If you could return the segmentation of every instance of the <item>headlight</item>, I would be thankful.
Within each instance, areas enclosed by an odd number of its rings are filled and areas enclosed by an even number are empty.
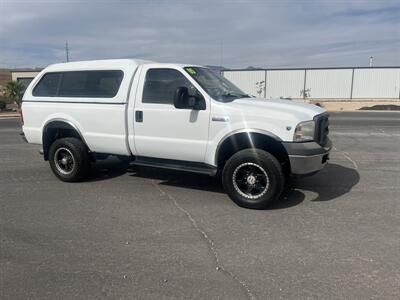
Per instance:
[[[311,141],[314,140],[315,125],[315,121],[305,121],[307,122],[302,122],[297,125],[294,134],[293,140],[297,142]]]

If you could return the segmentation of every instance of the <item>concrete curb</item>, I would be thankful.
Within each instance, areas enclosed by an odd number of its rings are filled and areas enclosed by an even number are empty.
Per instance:
[[[389,110],[391,109],[373,109],[374,106],[391,107],[389,106],[395,107],[400,106],[400,100],[394,99],[371,99],[359,100],[337,99],[333,99],[329,100],[323,99],[324,100],[318,99],[310,99],[305,102],[319,105],[329,111],[390,111],[399,111],[395,109]]]
[[[1,114],[0,112],[0,119],[16,118],[18,118],[21,116],[17,113],[7,114]]]

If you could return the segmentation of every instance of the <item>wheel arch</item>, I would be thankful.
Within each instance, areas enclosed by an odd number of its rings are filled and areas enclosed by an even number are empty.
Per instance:
[[[80,139],[86,146],[90,150],[81,132],[75,124],[69,120],[57,118],[58,119],[52,119],[47,121],[43,127],[42,136],[43,155],[45,160],[48,160],[48,155],[49,149],[51,145],[56,139],[66,137],[74,137]]]
[[[226,161],[235,153],[243,149],[256,148],[267,151],[273,155],[280,163],[289,165],[288,153],[282,144],[282,140],[277,136],[267,131],[247,129],[248,130],[238,130],[224,137],[219,143],[216,149],[215,156],[215,164],[219,167],[223,167]]]

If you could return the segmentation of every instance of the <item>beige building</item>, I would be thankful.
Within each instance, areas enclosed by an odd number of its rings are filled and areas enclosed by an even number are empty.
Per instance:
[[[0,69],[0,101],[4,101],[8,102],[8,99],[4,98],[3,91],[7,83],[11,81],[18,81],[22,83],[25,88],[26,88],[33,79],[39,74],[42,69],[34,68],[36,69]],[[14,104],[10,104],[7,106],[13,108]]]
[[[36,68],[34,69],[0,69],[0,90],[10,81],[19,81],[26,87],[33,79],[42,69]]]
[[[17,81],[21,82],[24,86],[26,88],[33,79],[39,74],[42,69],[12,69],[11,71],[10,69],[11,75],[11,80],[13,81]]]

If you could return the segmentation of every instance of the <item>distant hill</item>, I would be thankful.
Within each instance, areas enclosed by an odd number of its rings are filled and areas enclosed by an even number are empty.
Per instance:
[[[0,69],[0,96],[2,96],[2,91],[5,86],[7,82],[11,81],[12,78],[11,73],[9,69]]]
[[[218,74],[221,74],[221,71],[225,70],[226,68],[222,66],[217,66],[207,65],[206,67],[210,69],[214,72]]]

